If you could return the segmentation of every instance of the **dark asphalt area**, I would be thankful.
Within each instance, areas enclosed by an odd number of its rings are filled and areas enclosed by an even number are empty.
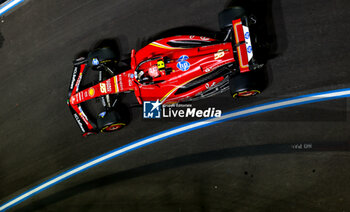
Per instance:
[[[350,211],[350,129],[349,100],[343,99],[278,110],[228,122],[186,133],[126,154],[75,176],[15,206],[11,211],[228,211]],[[129,126],[118,132],[83,138],[66,104],[67,92],[72,70],[72,61],[79,52],[91,49],[94,44],[105,39],[115,39],[122,55],[128,54],[132,48],[139,49],[144,41],[164,31],[184,26],[199,27],[215,31],[219,30],[217,16],[230,2],[217,0],[184,1],[136,0],[75,1],[29,0],[1,19],[0,28],[1,37],[0,106],[0,203],[4,203],[22,192],[69,168],[108,151],[149,135],[185,123],[166,121],[146,121],[141,119],[141,108],[132,108],[133,119]],[[274,34],[276,44],[275,55],[268,63],[269,86],[261,96],[234,101],[226,94],[206,100],[210,102],[218,98],[226,100],[225,110],[232,110],[278,99],[316,92],[350,87],[349,57],[350,43],[350,2],[346,0],[309,0],[305,1],[285,0],[267,0],[254,8],[271,14],[269,25]],[[302,149],[296,148],[295,144],[301,144]]]

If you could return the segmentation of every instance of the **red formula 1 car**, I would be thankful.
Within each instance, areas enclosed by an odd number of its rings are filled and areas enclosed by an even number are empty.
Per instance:
[[[150,43],[138,51],[132,50],[130,60],[130,66],[124,71],[118,70],[115,53],[108,47],[95,50],[89,53],[87,57],[80,58],[74,61],[74,68],[69,90],[69,97],[67,103],[75,119],[85,136],[99,132],[112,131],[119,129],[125,125],[122,114],[114,108],[118,94],[125,92],[134,92],[138,103],[141,104],[145,101],[158,101],[162,104],[168,104],[180,102],[197,100],[230,90],[232,97],[257,95],[263,88],[261,81],[254,73],[259,71],[263,65],[256,60],[256,39],[251,28],[251,19],[245,15],[242,8],[237,7],[224,10],[219,16],[219,23],[222,30],[220,36],[209,37],[194,35],[179,35],[160,39]],[[96,98],[101,98],[105,110],[96,117],[90,117],[84,110],[83,103]],[[97,84],[83,88],[80,86],[82,79],[89,70],[99,71],[99,80]]]

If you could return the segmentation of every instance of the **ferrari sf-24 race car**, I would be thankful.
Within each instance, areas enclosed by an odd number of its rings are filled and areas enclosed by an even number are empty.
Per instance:
[[[75,60],[73,74],[70,84],[67,103],[84,136],[104,132],[114,131],[124,127],[126,123],[121,112],[116,109],[118,94],[125,92],[134,92],[138,103],[141,104],[145,101],[158,101],[162,104],[169,104],[181,102],[187,102],[209,97],[229,90],[233,97],[251,96],[260,93],[264,86],[256,72],[260,72],[265,63],[258,62],[255,52],[259,52],[256,37],[254,31],[250,25],[254,25],[255,19],[247,16],[241,7],[233,7],[225,10],[219,14],[220,36],[211,37],[196,35],[180,35],[163,38],[150,43],[138,51],[132,50],[129,60],[131,64],[121,72],[118,68],[116,55],[112,48],[106,47],[93,50],[85,57],[81,57]],[[96,117],[90,117],[84,110],[83,103],[99,97],[105,109]],[[89,70],[99,72],[98,83],[87,87],[80,86],[82,79]]]

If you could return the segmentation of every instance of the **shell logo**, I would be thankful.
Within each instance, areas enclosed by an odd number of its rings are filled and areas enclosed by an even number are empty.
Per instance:
[[[88,91],[90,97],[93,97],[95,93],[95,92],[94,88],[90,88]]]

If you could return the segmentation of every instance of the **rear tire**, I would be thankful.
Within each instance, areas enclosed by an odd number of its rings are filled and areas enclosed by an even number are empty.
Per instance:
[[[261,93],[264,88],[265,88],[264,77],[263,73],[260,71],[252,71],[245,73],[241,73],[230,78],[229,82],[230,92],[232,97],[235,98],[243,97],[254,96]]]
[[[239,19],[237,18],[242,18],[245,14],[246,13],[244,9],[241,7],[238,6],[234,7],[228,8],[219,13],[219,25],[221,30],[224,30],[228,28],[232,27],[232,20]]]
[[[103,117],[99,116],[97,120],[97,125],[100,131],[103,132],[110,132],[118,130],[125,126],[126,124],[121,115],[121,114],[116,111],[107,111]]]

